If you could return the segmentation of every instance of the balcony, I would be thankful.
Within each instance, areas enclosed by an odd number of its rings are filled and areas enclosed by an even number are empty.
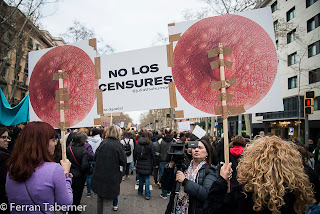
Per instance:
[[[25,84],[25,82],[18,82],[18,86],[19,88],[24,90],[27,91],[28,91],[29,88],[28,85]]]

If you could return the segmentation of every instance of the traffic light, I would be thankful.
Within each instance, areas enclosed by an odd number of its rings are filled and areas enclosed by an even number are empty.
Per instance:
[[[313,114],[314,110],[314,101],[315,95],[314,91],[306,91],[305,94],[304,99],[305,103],[304,101],[305,109],[305,114]]]

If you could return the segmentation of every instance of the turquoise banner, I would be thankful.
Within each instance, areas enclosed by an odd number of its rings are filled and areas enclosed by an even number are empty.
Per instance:
[[[17,106],[11,107],[8,102],[2,90],[0,89],[1,96],[0,111],[0,124],[2,124],[6,126],[11,126],[30,121],[29,120],[29,95],[25,96],[23,99]]]

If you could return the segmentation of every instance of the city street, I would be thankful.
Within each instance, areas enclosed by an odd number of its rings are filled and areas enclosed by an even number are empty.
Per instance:
[[[144,196],[139,196],[135,187],[135,185],[137,189],[135,178],[135,172],[134,175],[129,175],[131,176],[121,183],[121,188],[119,198],[118,211],[113,211],[113,213],[126,214],[132,213],[147,214],[164,214],[169,198],[163,199],[160,197],[161,191],[159,188],[154,186],[153,176],[150,176],[150,184],[152,184],[151,196],[150,200],[146,200]],[[87,205],[86,211],[81,213],[96,214],[97,212],[97,195],[93,193],[92,194],[91,198],[86,197],[87,193],[87,189],[85,186],[81,203],[83,205]]]

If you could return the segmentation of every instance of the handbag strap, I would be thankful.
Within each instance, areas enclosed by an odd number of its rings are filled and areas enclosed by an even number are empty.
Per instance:
[[[75,157],[73,152],[71,146],[69,147],[74,159],[75,159],[76,163],[80,166],[81,166]]]
[[[46,213],[41,210],[41,206],[35,203],[30,194],[27,187],[26,182],[24,182],[25,186],[25,187],[30,198],[34,205],[35,205],[40,207],[40,211],[45,214]]]

